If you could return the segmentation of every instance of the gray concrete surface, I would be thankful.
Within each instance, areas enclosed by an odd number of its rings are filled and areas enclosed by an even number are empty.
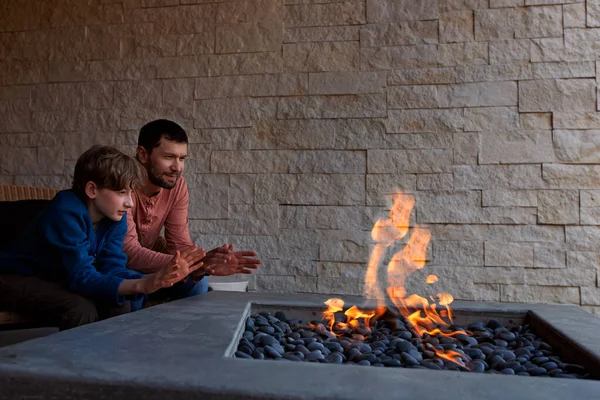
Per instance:
[[[600,399],[600,382],[589,380],[545,379],[541,378],[435,371],[373,368],[278,361],[240,360],[226,357],[235,347],[245,318],[251,311],[251,303],[257,307],[321,309],[326,296],[212,292],[204,296],[177,301],[57,334],[0,349],[0,399],[21,399],[27,396],[38,396],[42,398],[113,399],[143,398],[148,399],[359,399],[505,399]],[[458,313],[523,315],[530,310],[542,320],[559,327],[559,334],[567,338],[576,337],[582,347],[592,358],[599,359],[600,347],[596,342],[600,326],[599,319],[573,306],[563,306],[481,303],[455,303],[454,308]],[[344,297],[347,305],[364,305],[361,299]]]

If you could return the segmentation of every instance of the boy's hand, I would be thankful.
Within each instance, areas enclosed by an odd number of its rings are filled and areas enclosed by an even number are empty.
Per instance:
[[[163,288],[169,287],[178,282],[203,266],[203,262],[197,262],[205,256],[204,249],[196,250],[194,245],[181,252],[177,251],[170,263],[164,268],[152,274],[147,275],[141,278],[141,292],[145,294],[149,294]]]

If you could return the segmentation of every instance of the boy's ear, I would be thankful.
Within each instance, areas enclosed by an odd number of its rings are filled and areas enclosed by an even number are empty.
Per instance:
[[[146,164],[148,160],[149,156],[148,152],[146,150],[143,146],[138,146],[136,150],[136,154],[138,159],[142,164]]]
[[[92,181],[88,181],[85,186],[85,192],[87,197],[91,199],[95,199],[97,197],[99,189],[97,185]]]

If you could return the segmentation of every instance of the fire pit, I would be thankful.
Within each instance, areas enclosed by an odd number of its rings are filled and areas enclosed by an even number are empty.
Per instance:
[[[143,398],[148,399],[189,399],[202,397],[220,399],[363,399],[375,396],[379,398],[410,399],[429,396],[434,389],[436,396],[455,398],[497,400],[524,398],[533,400],[554,398],[569,399],[597,399],[600,392],[600,382],[589,379],[550,379],[445,371],[331,365],[318,363],[244,360],[233,357],[245,328],[245,322],[250,315],[264,311],[284,311],[288,316],[309,320],[320,319],[327,296],[307,295],[211,292],[205,296],[180,300],[20,344],[0,349],[0,382],[3,398],[16,399],[43,394],[48,398],[115,399]],[[468,326],[470,321],[495,319],[508,325],[524,321],[539,328],[550,345],[574,357],[568,361],[580,364],[590,371],[600,371],[600,344],[597,339],[600,320],[574,306],[455,302],[452,307],[456,323]],[[365,299],[346,297],[347,304],[363,304]],[[363,309],[375,309],[376,303],[368,302]]]
[[[351,309],[344,314],[349,318],[334,318],[327,310],[323,316],[331,317],[330,321],[305,321],[290,318],[282,311],[274,313],[264,310],[250,316],[246,321],[245,328],[235,353],[236,358],[254,359],[302,361],[335,364],[353,364],[369,366],[496,373],[510,375],[600,379],[600,367],[576,346],[569,345],[552,334],[552,329],[532,313],[524,315],[497,315],[486,324],[468,315],[458,315],[451,329],[438,329],[430,334],[420,335],[411,323],[395,313],[387,312],[374,323],[369,323],[374,312],[366,315],[364,323],[352,317],[357,313]],[[310,320],[312,313],[292,311],[292,315],[301,314]],[[460,328],[459,322],[469,329]],[[587,364],[587,368],[577,362]]]
[[[407,295],[406,283],[411,274],[424,268],[427,249],[431,235],[425,226],[410,225],[410,218],[415,202],[413,194],[395,193],[388,217],[377,220],[371,232],[373,247],[365,275],[365,295],[378,303],[376,309],[362,310],[353,306],[344,310],[344,300],[336,298],[327,299],[321,321],[302,322],[297,319],[290,320],[281,310],[274,315],[266,311],[249,317],[235,354],[236,358],[305,361],[335,364],[357,364],[362,366],[393,367],[438,370],[442,369],[528,376],[545,376],[565,378],[589,378],[598,365],[588,371],[582,365],[560,359],[558,351],[573,359],[573,354],[558,346],[556,352],[548,341],[557,343],[555,339],[536,336],[536,332],[547,332],[547,327],[543,326],[529,314],[503,321],[493,319],[485,323],[480,321],[454,320],[452,307],[453,295],[444,292],[432,293],[428,299],[415,294]],[[424,281],[429,285],[435,285],[439,279],[434,275],[428,275]],[[386,270],[382,268],[389,250],[398,247],[389,257]]]

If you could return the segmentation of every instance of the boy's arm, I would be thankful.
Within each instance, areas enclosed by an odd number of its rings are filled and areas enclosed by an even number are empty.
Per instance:
[[[51,245],[59,252],[62,266],[66,271],[68,285],[71,290],[85,297],[97,299],[111,300],[121,304],[125,299],[119,295],[119,288],[124,279],[120,277],[101,273],[94,268],[94,256],[89,254],[90,245],[84,218],[73,210],[65,208],[51,214],[46,221],[43,228],[45,236]]]
[[[127,231],[124,238],[122,250],[126,254],[127,260],[127,267],[136,271],[144,273],[153,273],[163,268],[170,262],[173,257],[172,255],[159,253],[143,247],[141,245],[138,238],[135,222],[133,218],[133,213],[127,211]]]
[[[113,231],[108,234],[103,245],[102,250],[97,256],[95,266],[99,272],[116,276],[126,279],[138,279],[143,277],[144,275],[138,272],[126,268],[127,262],[127,257],[123,250],[123,243],[125,235],[127,231],[127,223],[126,218],[122,218],[116,225]]]

